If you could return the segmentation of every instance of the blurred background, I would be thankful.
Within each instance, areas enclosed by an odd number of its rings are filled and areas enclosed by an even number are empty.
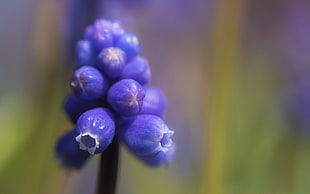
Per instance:
[[[118,194],[150,194],[154,193],[169,194],[306,194],[310,192],[310,101],[310,0],[237,0],[233,1],[217,0],[95,0],[67,0],[61,1],[35,0],[21,1],[20,0],[0,1],[0,125],[0,194],[74,194],[95,193],[99,156],[93,157],[82,170],[69,173],[59,167],[53,157],[54,144],[60,135],[73,127],[62,110],[63,97],[69,92],[69,79],[74,67],[72,51],[75,41],[82,38],[82,31],[85,26],[92,23],[93,19],[101,17],[120,20],[127,31],[137,33],[142,48],[141,55],[149,59],[152,71],[152,83],[148,86],[162,88],[169,102],[163,118],[175,132],[174,139],[178,146],[175,161],[168,167],[151,168],[143,164],[131,155],[125,147],[121,148]]]

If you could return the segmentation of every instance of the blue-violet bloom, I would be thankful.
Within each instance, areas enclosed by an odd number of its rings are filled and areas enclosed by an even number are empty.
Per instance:
[[[79,118],[74,129],[76,134],[75,139],[79,144],[81,150],[87,150],[91,154],[97,154],[103,152],[109,145],[112,141],[114,137],[115,133],[115,120],[114,116],[110,110],[103,108],[97,108],[86,111]]]
[[[70,170],[73,169],[78,169],[82,167],[90,156],[90,154],[82,150],[80,150],[79,145],[75,140],[74,138],[73,131],[70,131],[61,136],[56,144],[55,151],[55,156],[56,160],[61,164],[59,165]]]
[[[124,33],[125,35],[125,30],[123,28],[121,24],[118,20],[115,20],[111,21],[111,24],[110,29],[109,29],[113,37],[114,41],[114,44]]]
[[[163,93],[163,92],[158,89],[154,88],[148,88],[144,91],[146,91],[145,98],[144,96],[142,107],[140,112],[138,113],[141,114],[151,114],[159,116],[163,116],[162,115],[166,106],[166,99]]]
[[[113,85],[110,88],[107,95],[107,100],[108,102],[116,112],[123,116],[129,116],[134,115],[140,112],[143,102],[143,100],[145,96],[145,91],[143,87],[137,82],[135,80],[129,79],[124,79],[117,82]]]
[[[149,64],[146,58],[139,56],[137,56],[132,59],[129,62],[125,67],[122,72],[121,77],[121,79],[133,79],[140,83],[141,85],[145,85],[150,82],[151,78],[151,73]]]
[[[94,49],[93,49],[91,44],[90,41],[86,40],[79,40],[76,45],[75,56],[75,60],[78,66],[90,65],[90,66],[94,65],[94,61],[95,55]]]
[[[171,138],[174,132],[168,128],[168,127],[160,117],[153,115],[144,114],[135,116],[123,118],[119,124],[119,130],[118,132],[120,140],[128,147],[131,152],[144,162],[150,165],[157,165],[164,164],[168,165],[173,158],[174,153],[176,148]]]
[[[119,48],[125,52],[127,56],[127,59],[128,61],[135,56],[140,52],[140,47],[139,42],[137,36],[133,33],[127,33],[123,35],[119,38],[119,39],[115,44],[115,46]]]
[[[102,97],[108,89],[109,85],[108,81],[104,74],[103,74],[98,70],[95,68],[91,66],[82,66],[74,72],[72,77],[71,80],[71,87],[75,95],[83,99],[90,100],[98,99]]]
[[[65,111],[72,122],[75,123],[80,116],[81,114],[90,109],[92,109],[101,106],[101,102],[97,100],[84,100],[79,98],[72,94],[68,94],[70,95],[67,95],[64,101],[63,108],[64,106],[64,111]]]
[[[94,47],[95,48],[99,51],[105,48],[110,47],[113,45],[113,37],[109,30],[106,28],[102,28],[97,26],[96,23],[92,26],[88,26],[85,31],[84,33],[84,37],[85,39],[90,41]]]
[[[121,49],[114,47],[110,47],[100,51],[102,52],[98,55],[97,62],[97,67],[107,74],[107,76],[111,78],[115,78],[120,76],[124,67],[126,63],[126,55]]]

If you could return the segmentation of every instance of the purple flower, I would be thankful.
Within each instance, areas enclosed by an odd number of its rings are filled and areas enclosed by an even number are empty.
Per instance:
[[[111,21],[110,31],[114,39],[114,44],[124,33],[125,35],[125,31],[122,26],[118,20],[115,20]]]
[[[286,110],[287,119],[290,123],[292,128],[299,132],[303,134],[307,133],[308,134],[310,133],[309,128],[310,130],[310,80],[308,79],[300,79],[291,84],[287,89],[285,97],[285,101],[284,103]]]
[[[94,64],[94,60],[95,54],[94,49],[93,49],[91,44],[90,41],[85,40],[81,40],[77,42],[76,47],[75,56],[75,60],[77,64],[77,66],[82,66],[86,65],[93,66]]]
[[[101,106],[101,104],[98,100],[94,100],[88,101],[90,100],[84,100],[79,98],[74,95],[70,94],[69,96],[68,94],[64,101],[64,106],[63,104],[64,109],[71,121],[75,123],[81,114],[90,109],[92,109]]]
[[[108,92],[107,96],[107,100],[108,102],[117,113],[123,116],[130,116],[139,113],[141,109],[143,101],[143,99],[145,96],[145,91],[141,85],[137,82],[135,80],[129,79],[126,79],[119,81],[112,85]]]
[[[146,91],[145,98],[144,96],[142,107],[140,112],[138,113],[141,114],[153,114],[158,116],[162,116],[163,113],[166,105],[166,100],[164,94],[159,90],[155,88],[147,88]]]
[[[87,27],[84,33],[84,38],[91,41],[96,48],[100,51],[104,48],[111,47],[125,32],[125,31],[118,20],[112,20],[98,19],[96,20],[95,20],[94,24]]]
[[[118,40],[118,38],[124,34],[125,32],[125,31],[122,26],[118,20],[113,20],[97,19],[94,23],[94,28],[98,30],[103,30],[107,31],[112,35],[114,42]]]
[[[284,52],[282,57],[283,57],[285,62],[288,63],[288,71],[291,73],[295,73],[291,71],[294,71],[298,74],[295,76],[308,76],[310,72],[310,68],[309,64],[310,58],[310,35],[309,37],[310,31],[310,11],[309,13],[310,6],[309,1],[305,0],[297,1],[290,0],[285,3],[286,8],[284,17],[283,28],[281,32],[283,35],[283,39],[281,39],[282,47]]]
[[[62,137],[57,144],[56,149],[56,154],[64,166],[71,168],[80,168],[85,162],[90,155],[102,153],[111,145],[104,155],[111,155],[117,156],[118,140],[122,141],[140,160],[149,165],[155,166],[163,164],[168,164],[173,158],[176,147],[171,138],[174,132],[170,130],[160,117],[163,113],[166,103],[165,97],[161,91],[154,88],[144,89],[142,85],[149,83],[151,78],[149,63],[144,57],[136,56],[140,50],[139,42],[135,34],[131,33],[126,33],[118,20],[111,20],[98,19],[91,25],[86,28],[84,32],[84,39],[79,41],[76,45],[76,58],[77,68],[74,72],[71,78],[71,87],[74,94],[68,95],[64,103],[64,108],[66,113],[75,124],[74,130]],[[111,157],[115,163],[117,157]],[[118,134],[119,138],[115,139],[115,134]],[[114,125],[118,122],[118,128]]]
[[[99,51],[105,48],[110,47],[113,45],[113,37],[106,25],[102,24],[104,22],[100,22],[98,25],[99,21],[96,21],[93,26],[88,26],[85,31],[84,33],[84,37],[85,39],[90,41],[94,47],[95,48]]]
[[[73,133],[73,131],[70,131],[61,136],[56,144],[55,151],[55,157],[62,167],[64,167],[70,170],[71,169],[78,169],[82,167],[90,156],[90,154],[82,150],[80,150],[79,145],[75,140]]]
[[[101,51],[101,52],[98,57],[97,62],[97,67],[107,74],[107,76],[111,78],[115,78],[120,76],[124,67],[126,63],[126,55],[123,51],[118,48],[114,47],[110,47]]]
[[[151,78],[151,73],[148,61],[144,57],[138,56],[137,56],[130,60],[130,61],[125,67],[122,72],[121,77],[121,79],[133,79],[140,83],[141,85],[145,85],[150,82]]]
[[[81,150],[87,150],[91,154],[97,154],[103,152],[113,140],[115,132],[115,120],[112,112],[107,109],[103,108],[97,108],[86,111],[79,118],[74,129],[76,134],[75,139],[79,144]]]
[[[119,38],[119,39],[115,44],[115,46],[119,48],[125,52],[127,57],[127,60],[129,60],[133,57],[137,55],[140,51],[140,47],[138,39],[136,35],[132,33],[127,33],[123,35]]]
[[[107,78],[99,71],[95,68],[91,66],[82,66],[82,67],[76,70],[73,75],[71,79],[71,88],[72,88],[75,95],[83,99],[90,100],[98,99],[102,97],[104,95],[108,88],[109,84]]]
[[[138,115],[131,117],[123,118],[118,127],[120,140],[127,146],[129,150],[141,160],[149,165],[153,165],[168,164],[173,158],[176,147],[171,138],[174,133],[168,127],[160,117],[153,115]]]

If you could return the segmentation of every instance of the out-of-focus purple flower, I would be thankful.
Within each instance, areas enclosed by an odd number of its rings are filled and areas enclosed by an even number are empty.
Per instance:
[[[123,116],[130,116],[139,113],[141,109],[144,97],[145,97],[145,91],[141,85],[137,82],[135,80],[129,79],[125,79],[115,83],[115,84],[111,86],[108,92],[107,96],[107,100],[108,102],[117,113]]]
[[[306,0],[287,0],[283,2],[284,4],[284,11],[281,32],[280,36],[281,40],[281,57],[284,69],[288,77],[286,89],[284,96],[284,105],[283,105],[289,126],[293,132],[297,132],[298,135],[310,135],[310,76],[310,32],[310,2]]]
[[[309,37],[310,31],[310,2],[306,0],[297,0],[295,1],[291,0],[287,0],[286,3],[282,34],[283,40],[283,47],[284,51],[283,56],[284,60],[288,67],[288,71],[291,73],[297,73],[296,77],[301,75],[299,74],[305,74],[303,75],[308,76],[310,72],[310,35]]]
[[[164,94],[159,90],[155,88],[147,88],[146,91],[145,98],[144,96],[142,107],[140,112],[138,113],[141,114],[153,114],[158,116],[162,116],[163,113],[166,105],[166,100]]]
[[[139,115],[125,118],[120,122],[119,126],[119,137],[122,142],[126,145],[131,152],[141,160],[146,163],[150,165],[156,166],[162,164],[168,165],[173,158],[175,150],[175,145],[171,138],[174,133],[168,127],[160,117],[153,115]]]
[[[75,140],[73,133],[73,131],[70,131],[61,136],[56,144],[55,151],[55,157],[62,167],[69,169],[67,170],[74,169],[78,169],[82,167],[90,156],[90,154],[85,151],[81,150],[79,147],[79,145]]]
[[[73,54],[76,41],[82,36],[83,32],[84,29],[87,24],[93,21],[93,19],[97,17],[99,12],[101,12],[100,7],[100,0],[84,1],[86,0],[65,0],[64,5],[66,9],[65,13],[65,17],[59,17],[62,19],[60,22],[63,26],[65,37],[66,40],[69,48],[70,54]],[[61,3],[62,7],[58,9],[63,9],[63,4],[62,5]],[[72,55],[70,55],[71,59]]]
[[[75,56],[75,60],[77,64],[77,66],[85,66],[83,65],[93,66],[94,64],[95,52],[91,45],[90,41],[86,40],[79,40],[76,45]]]
[[[286,113],[287,119],[290,123],[292,130],[296,131],[302,134],[310,134],[310,79],[302,79],[294,82],[288,87],[285,96],[284,104],[286,107]]]
[[[87,33],[85,36],[86,39],[90,41],[91,41],[95,48],[99,51],[105,48],[109,47],[113,45],[113,37],[112,35],[107,29],[103,28],[96,28],[96,26],[91,26],[87,28]]]
[[[79,118],[74,129],[75,133],[75,139],[79,144],[81,150],[87,150],[91,154],[97,154],[103,152],[113,140],[115,132],[115,119],[111,111],[107,109],[103,108],[97,108],[86,111]]]
[[[133,79],[140,83],[141,85],[145,85],[150,82],[151,78],[151,73],[148,61],[144,57],[138,56],[136,56],[127,64],[123,70],[121,75],[121,79]]]
[[[112,36],[114,44],[119,38],[121,36],[125,33],[125,31],[122,26],[118,20],[113,20],[97,19],[92,26],[88,26],[85,31],[84,38],[88,39],[91,37],[94,30],[103,30],[109,32]]]
[[[82,67],[78,69],[74,72],[72,77],[71,80],[71,87],[76,96],[83,99],[89,100],[93,100],[97,99],[102,98],[106,91],[107,91],[109,84],[107,78],[100,71],[95,68],[91,66],[82,66]]]
[[[65,98],[63,107],[68,116],[71,120],[74,124],[75,123],[81,114],[86,111],[90,109],[92,109],[101,106],[102,103],[101,102],[97,100],[93,100],[89,101],[90,100],[84,100],[79,98],[72,94],[70,94]]]
[[[124,34],[125,34],[125,30],[123,28],[121,24],[118,20],[112,20],[111,22],[110,31],[114,39],[114,43],[116,43],[116,40],[117,42],[119,38]]]
[[[113,46],[114,43],[119,40],[119,39],[125,32],[125,31],[118,20],[112,20],[98,19],[96,20],[95,20],[94,24],[87,27],[84,33],[84,37],[86,40],[90,40],[95,47],[96,47],[97,51],[100,51],[105,48]]]

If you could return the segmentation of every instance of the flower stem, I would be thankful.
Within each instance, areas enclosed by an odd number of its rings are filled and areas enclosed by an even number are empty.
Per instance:
[[[97,181],[97,194],[115,194],[116,189],[117,177],[118,166],[119,150],[119,144],[115,137],[114,139],[109,147],[102,153],[99,169],[99,173]]]

